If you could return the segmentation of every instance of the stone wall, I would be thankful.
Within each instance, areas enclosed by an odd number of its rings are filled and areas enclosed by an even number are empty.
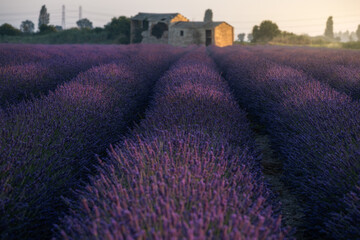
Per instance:
[[[217,46],[222,47],[228,46],[233,44],[234,34],[233,29],[234,28],[226,23],[223,23],[215,27],[214,37],[215,41],[213,41],[213,44]]]
[[[139,34],[140,40],[142,37],[142,43],[159,43],[185,47],[191,45],[206,45],[206,30],[212,30],[212,44],[221,47],[232,45],[234,37],[234,31],[232,26],[224,22],[219,25],[216,23],[211,25],[207,24],[195,24],[184,27],[183,29],[179,26],[174,24],[177,22],[189,22],[189,20],[180,14],[179,14],[172,19],[165,21],[152,21],[148,22],[146,30],[143,21],[131,20],[131,43]],[[168,26],[160,26],[160,23],[166,24]],[[154,29],[153,35],[152,32],[153,27]],[[155,32],[155,27],[157,27]]]
[[[169,44],[176,46],[186,47],[187,46],[195,44],[198,45],[205,45],[205,29],[194,29],[188,28],[184,29],[176,28],[172,28],[170,25],[169,36]],[[183,36],[181,36],[181,31],[183,31]]]
[[[188,28],[184,29],[176,28],[172,28],[170,24],[169,37],[169,44],[176,46],[180,46],[185,47],[193,44],[200,45],[206,45],[206,30],[212,30],[212,44],[217,46],[222,47],[228,46],[233,44],[234,33],[233,32],[233,27],[225,23],[223,23],[212,29],[198,28],[194,29]],[[179,33],[183,30],[183,36]]]
[[[169,31],[165,31],[162,36],[161,38],[157,38],[151,34],[152,28],[159,22],[155,21],[150,21],[149,24],[149,28],[145,31],[141,32],[142,39],[141,43],[159,43],[168,44],[169,42]],[[132,41],[135,37],[136,29],[142,29],[142,21],[138,21],[134,20],[136,21],[131,21],[131,39]],[[168,28],[171,23],[180,22],[187,22],[190,20],[180,14],[179,14],[170,21],[159,21],[168,25]]]
[[[151,31],[152,27],[156,24],[151,23],[150,25],[149,23],[149,30],[147,31],[143,31],[142,34],[142,42],[140,43],[151,43],[164,44],[168,44],[169,32],[167,31],[164,32],[161,38],[156,38],[156,37],[151,35]]]
[[[161,38],[158,38],[152,35],[151,36],[151,32],[153,28],[158,22],[149,22],[149,26],[148,30],[144,31],[141,33],[142,39],[141,43],[155,43],[164,44],[168,44],[168,31],[164,31]],[[164,22],[162,23],[169,25],[168,23]]]

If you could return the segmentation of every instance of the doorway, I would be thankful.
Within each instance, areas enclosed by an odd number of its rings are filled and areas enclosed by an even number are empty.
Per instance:
[[[206,46],[208,46],[212,44],[212,30],[206,30]]]

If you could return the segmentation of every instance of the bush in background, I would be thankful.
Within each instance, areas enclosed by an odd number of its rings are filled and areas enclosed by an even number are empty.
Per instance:
[[[4,23],[4,24],[0,26],[0,35],[16,36],[21,35],[21,31],[18,29],[7,23]]]

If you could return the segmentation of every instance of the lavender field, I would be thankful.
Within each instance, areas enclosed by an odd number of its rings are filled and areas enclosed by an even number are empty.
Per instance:
[[[310,48],[259,46],[249,47],[233,46],[224,48],[200,47],[177,48],[166,45],[21,45],[2,44],[0,51],[0,239],[360,239],[360,52]]]

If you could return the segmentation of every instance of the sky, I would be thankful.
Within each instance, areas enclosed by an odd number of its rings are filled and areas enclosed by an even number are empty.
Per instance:
[[[334,32],[344,31],[349,30],[350,32],[355,31],[360,23],[360,0],[216,0],[184,0],[180,1],[164,0],[60,0],[0,0],[0,25],[8,22],[19,29],[21,22],[28,19],[34,22],[36,27],[38,23],[38,18],[41,6],[45,4],[50,15],[50,24],[57,25],[61,25],[62,21],[62,6],[65,5],[65,12],[66,28],[75,27],[76,22],[79,18],[79,6],[82,6],[82,17],[87,18],[92,21],[94,26],[102,27],[111,20],[112,17],[125,16],[130,17],[135,15],[139,12],[162,13],[171,13],[176,12],[180,13],[192,21],[202,21],[206,9],[213,9],[213,21],[225,21],[235,27],[235,36],[240,33],[250,33],[254,25],[258,25],[264,20],[270,20],[274,22],[279,26],[280,30],[292,32],[299,34],[305,33],[314,36],[323,34],[327,18],[333,15],[334,25]]]

